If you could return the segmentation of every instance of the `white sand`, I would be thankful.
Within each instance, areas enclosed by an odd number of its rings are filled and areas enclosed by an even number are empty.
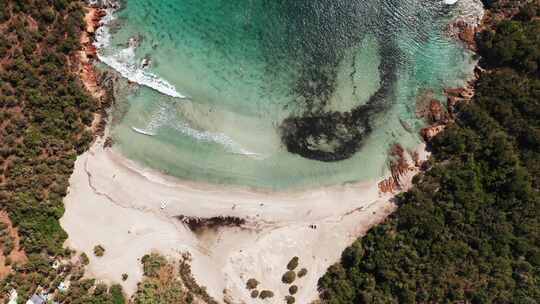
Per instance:
[[[308,268],[308,276],[296,280],[299,290],[296,296],[296,303],[308,303],[317,298],[317,282],[329,266],[339,260],[342,250],[368,229],[382,220],[395,209],[389,194],[379,195],[377,181],[324,188],[300,192],[264,192],[247,189],[203,184],[181,181],[141,168],[112,150],[102,148],[102,141],[97,141],[90,150],[77,159],[68,194],[64,200],[66,211],[60,223],[70,236],[66,245],[90,255],[88,275],[110,282],[121,283],[129,294],[133,293],[142,275],[140,257],[154,250],[176,258],[180,252],[189,251],[193,257],[193,272],[199,284],[206,286],[211,296],[221,302],[225,289],[234,303],[252,303],[264,301],[251,299],[245,287],[246,280],[253,277],[261,282],[259,290],[270,289],[276,294],[264,303],[282,303],[289,287],[280,282],[288,261],[294,256],[300,256],[300,267]],[[224,228],[198,238],[174,216],[179,215],[203,217],[221,216],[234,216],[248,219],[248,229]],[[98,258],[93,256],[92,248],[101,243],[106,249],[105,256]],[[126,282],[121,281],[122,272],[130,276]],[[163,202],[169,203],[163,211],[160,206]],[[408,185],[414,173],[405,178]],[[315,230],[308,225],[317,225]]]

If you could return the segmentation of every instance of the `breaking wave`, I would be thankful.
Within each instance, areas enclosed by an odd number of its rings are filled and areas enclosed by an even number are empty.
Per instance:
[[[154,74],[143,69],[137,62],[135,58],[136,43],[132,43],[125,49],[117,50],[111,55],[104,55],[103,51],[111,46],[111,34],[108,26],[115,18],[113,5],[106,9],[107,14],[101,19],[101,24],[96,33],[94,45],[98,50],[98,59],[119,73],[123,77],[131,81],[150,88],[168,96],[179,98],[187,98],[186,96],[178,92],[174,86],[165,80]],[[166,107],[162,106],[153,116],[144,130],[146,133],[154,135],[159,127],[166,125],[171,127],[183,134],[194,138],[203,142],[214,142],[222,145],[228,149],[231,153],[249,156],[262,156],[258,153],[252,152],[243,148],[226,134],[197,130],[191,127],[187,123],[176,121],[171,115],[172,111]]]
[[[169,127],[183,134],[191,137],[203,142],[214,142],[222,145],[231,153],[249,156],[256,156],[261,157],[261,154],[247,150],[224,133],[217,133],[198,130],[193,128],[186,123],[177,120],[176,115],[174,115],[175,111],[166,105],[164,106],[160,106],[158,111],[155,112],[152,116],[144,131],[149,133],[156,134],[158,129],[163,126]]]
[[[101,25],[96,33],[94,45],[98,50],[98,56],[99,60],[121,74],[121,76],[131,81],[150,88],[169,96],[177,98],[187,98],[186,96],[178,92],[174,86],[167,81],[152,73],[145,70],[139,66],[135,59],[135,52],[136,46],[130,43],[128,48],[116,51],[111,55],[104,55],[103,51],[111,45],[111,35],[108,26],[114,19],[115,8],[106,9],[107,15],[101,21]]]

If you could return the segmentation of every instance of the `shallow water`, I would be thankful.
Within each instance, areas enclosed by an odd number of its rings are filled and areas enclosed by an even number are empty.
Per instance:
[[[127,0],[110,25],[111,39],[101,38],[100,56],[104,62],[121,71],[124,76],[143,85],[135,88],[125,84],[119,95],[120,108],[115,115],[120,119],[113,125],[113,136],[123,154],[143,164],[184,179],[278,189],[337,184],[380,177],[387,172],[387,151],[394,142],[411,149],[420,142],[417,130],[424,124],[415,117],[416,98],[421,92],[431,91],[440,98],[443,87],[461,85],[473,68],[472,55],[444,35],[444,28],[453,15],[452,7],[441,1],[397,0],[392,1],[354,0],[331,1],[315,0],[253,0],[239,1],[217,0]],[[400,120],[412,126],[415,131],[411,133],[404,129]],[[155,135],[149,136],[134,132],[132,126]],[[141,67],[145,57],[149,66]]]

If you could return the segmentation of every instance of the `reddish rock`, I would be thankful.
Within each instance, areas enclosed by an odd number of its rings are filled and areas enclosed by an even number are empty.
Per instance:
[[[477,49],[475,36],[478,30],[476,25],[469,23],[464,20],[457,20],[450,24],[448,28],[448,32],[450,36],[460,40],[470,49],[473,50]]]
[[[448,96],[452,96],[459,97],[467,99],[471,99],[473,97],[474,93],[473,89],[470,87],[461,87],[459,88],[448,88],[444,89],[445,94]]]
[[[393,158],[390,162],[390,166],[391,176],[388,178],[378,183],[378,186],[381,193],[393,193],[402,189],[402,185],[401,178],[411,170],[413,165],[407,161],[404,148],[401,145],[397,144],[391,148],[390,155]]]
[[[429,111],[429,117],[428,117],[432,123],[439,122],[440,122],[446,119],[446,114],[441,102],[435,99],[430,100]]]
[[[86,55],[87,57],[92,59],[97,57],[97,49],[94,45],[90,44],[89,43],[86,47]]]
[[[448,118],[447,112],[439,100],[435,99],[431,99],[423,104],[417,103],[417,107],[416,114],[418,118],[424,118],[430,124],[444,122],[446,122]]]
[[[430,126],[422,129],[421,132],[421,134],[425,141],[428,142],[430,141],[437,135],[442,131],[444,130],[446,126],[444,125],[433,125],[435,126]]]

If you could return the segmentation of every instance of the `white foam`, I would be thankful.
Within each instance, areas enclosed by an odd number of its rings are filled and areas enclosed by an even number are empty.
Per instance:
[[[141,134],[149,136],[155,136],[155,133],[147,131],[148,130],[144,130],[133,126],[131,128],[133,131],[138,133]]]
[[[121,74],[121,76],[133,82],[146,86],[166,95],[177,98],[185,98],[187,97],[179,93],[174,86],[167,81],[152,73],[140,68],[135,59],[135,46],[131,44],[128,48],[116,51],[111,55],[104,55],[104,50],[110,47],[111,41],[111,35],[107,26],[114,20],[114,9],[106,9],[107,14],[101,21],[101,25],[96,33],[96,38],[94,44],[98,50],[98,59]]]
[[[483,4],[480,0],[460,0],[453,2],[456,4],[453,8],[454,15],[456,16],[456,20],[461,20],[469,24],[476,25],[480,24],[485,12]],[[451,0],[444,0],[447,1],[453,1]]]
[[[443,0],[444,3],[450,5],[452,5],[459,1],[460,0]]]
[[[225,134],[221,133],[214,133],[207,131],[202,131],[191,128],[190,126],[184,123],[179,123],[172,126],[177,130],[182,133],[197,139],[201,141],[212,142],[218,143],[228,148],[232,153],[237,154],[249,156],[260,156],[259,153],[252,152],[243,148],[229,137]]]
[[[152,73],[140,68],[135,59],[135,44],[130,43],[129,47],[116,51],[111,55],[104,55],[103,51],[110,48],[111,40],[111,35],[108,26],[115,18],[114,14],[115,8],[106,8],[107,13],[101,21],[101,25],[96,33],[94,45],[98,50],[98,57],[100,61],[106,64],[121,74],[125,78],[131,81],[151,88],[163,94],[178,98],[186,98],[186,96],[180,94],[172,84]],[[196,130],[185,123],[176,121],[176,117],[171,116],[174,111],[170,111],[167,107],[160,107],[160,110],[154,114],[144,131],[148,133],[155,134],[157,129],[165,124],[171,126],[177,131],[201,141],[214,142],[225,146],[231,153],[249,156],[260,156],[260,154],[246,150],[228,136],[222,133],[214,133],[207,131]]]
[[[159,109],[152,117],[146,128],[147,131],[155,133],[158,128],[164,125],[170,126],[171,127],[183,134],[191,137],[203,142],[214,142],[222,145],[228,149],[231,153],[249,156],[261,156],[260,154],[247,150],[224,133],[215,133],[207,131],[203,131],[195,129],[188,125],[187,123],[178,121],[176,115],[174,115],[175,111],[166,106],[161,106]]]

